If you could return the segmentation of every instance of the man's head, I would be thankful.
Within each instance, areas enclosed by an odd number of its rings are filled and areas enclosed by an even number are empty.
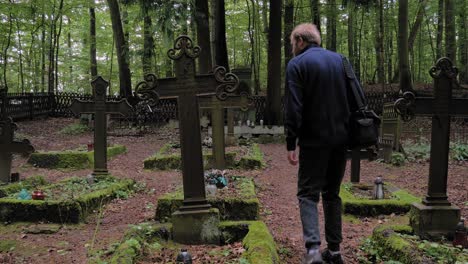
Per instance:
[[[291,34],[290,38],[292,49],[294,56],[298,54],[306,47],[311,44],[315,44],[320,45],[321,41],[320,33],[315,25],[311,23],[304,23],[295,27]]]

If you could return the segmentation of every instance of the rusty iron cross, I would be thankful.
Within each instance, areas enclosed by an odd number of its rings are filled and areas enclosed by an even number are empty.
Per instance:
[[[430,153],[430,159],[429,178],[427,195],[423,200],[423,204],[428,205],[439,205],[450,206],[447,195],[447,183],[448,167],[450,132],[450,120],[452,116],[468,116],[468,99],[452,98],[452,90],[458,72],[457,69],[448,58],[442,58],[437,61],[435,66],[431,68],[430,74],[434,79],[434,97],[421,97],[415,96],[414,91],[407,91],[403,93],[403,97],[399,99],[395,102],[395,109],[401,115],[403,120],[409,120],[416,115],[421,115],[432,116],[431,148]]]
[[[107,123],[106,114],[118,114],[126,116],[132,112],[132,108],[126,99],[114,102],[106,102],[106,92],[109,84],[100,75],[91,83],[93,90],[93,101],[86,101],[75,99],[70,107],[71,111],[77,116],[81,113],[94,114],[94,166],[93,175],[104,175],[108,174],[107,163]]]
[[[197,210],[204,210],[211,207],[206,200],[204,179],[199,115],[198,96],[214,96],[219,100],[225,100],[228,96],[236,91],[239,82],[237,76],[226,72],[225,68],[217,66],[212,74],[196,74],[195,69],[195,59],[200,55],[200,47],[194,46],[191,39],[184,35],[179,37],[175,41],[174,48],[168,51],[168,56],[175,61],[175,69],[176,77],[159,79],[153,74],[149,74],[145,76],[145,80],[137,85],[136,91],[136,95],[150,104],[156,104],[159,98],[177,97],[178,103],[178,111],[179,117],[183,181],[184,201],[180,211]]]
[[[242,94],[228,97],[223,101],[218,100],[215,96],[207,97],[199,97],[200,109],[211,109],[212,136],[213,140],[213,148],[212,148],[214,160],[214,168],[219,169],[225,169],[226,167],[225,153],[224,124],[224,109],[240,109],[245,111],[254,104],[249,94],[245,93]]]
[[[0,183],[10,183],[11,168],[12,156],[13,153],[24,154],[29,154],[34,152],[34,148],[26,138],[22,142],[14,141],[14,131],[17,126],[13,122],[11,118],[7,118],[0,121]]]

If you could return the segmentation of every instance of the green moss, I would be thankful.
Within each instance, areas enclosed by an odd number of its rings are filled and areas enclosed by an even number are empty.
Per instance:
[[[89,127],[83,124],[79,123],[74,123],[76,124],[71,124],[65,127],[61,130],[59,132],[60,134],[71,135],[79,135],[88,131],[90,131]]]
[[[395,198],[393,199],[384,199],[380,200],[368,199],[364,199],[355,197],[346,187],[342,185],[340,192],[340,196],[343,202],[343,211],[347,214],[367,216],[374,216],[382,214],[401,213],[407,213],[410,209],[410,205],[414,202],[420,201],[420,199],[416,197],[401,189],[392,193]]]
[[[113,264],[130,264],[134,263],[134,260],[138,255],[142,247],[141,243],[136,239],[132,238],[125,241],[125,242],[120,245],[116,251],[116,253],[112,258],[110,263]]]
[[[13,240],[0,240],[0,252],[5,253],[13,251],[16,247],[17,245],[17,241]]]
[[[276,251],[276,245],[267,227],[263,222],[256,221],[249,223],[249,231],[243,240],[243,245],[246,250],[243,255],[251,264],[271,264],[279,263],[279,257]]]
[[[258,144],[254,143],[256,144],[252,144],[250,151],[244,156],[240,159],[238,166],[241,168],[248,169],[260,169],[264,167],[265,165],[263,157],[263,153],[260,148]]]
[[[82,169],[91,167],[94,163],[94,151],[89,152],[83,151],[74,150],[72,151],[54,151],[42,153],[37,152],[32,154],[28,160],[28,163],[40,168],[61,169]],[[120,145],[116,145],[107,148],[107,157],[111,158],[122,153],[126,152],[125,146]]]
[[[342,221],[348,222],[354,224],[360,224],[361,222],[361,220],[355,216],[353,215],[352,215],[347,214],[343,215],[342,219],[344,220]]]

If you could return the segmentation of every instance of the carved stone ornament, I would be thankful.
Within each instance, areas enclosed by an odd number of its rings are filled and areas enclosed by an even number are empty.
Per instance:
[[[404,92],[403,96],[396,101],[394,105],[394,108],[396,112],[400,115],[403,121],[409,121],[414,118],[415,115],[414,110],[415,98],[415,94],[410,91],[406,91],[408,92]]]
[[[199,46],[194,46],[193,42],[192,41],[189,37],[185,35],[181,35],[175,40],[174,44],[174,48],[170,49],[167,54],[169,58],[173,60],[177,60],[181,58],[183,54],[184,55],[193,59],[198,57],[200,55],[201,49]]]

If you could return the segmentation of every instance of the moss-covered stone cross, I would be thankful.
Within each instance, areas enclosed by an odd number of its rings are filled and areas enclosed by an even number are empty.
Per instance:
[[[93,90],[94,101],[86,101],[75,99],[70,107],[71,111],[76,115],[81,113],[94,114],[94,166],[93,175],[103,175],[108,174],[107,163],[107,122],[106,115],[111,113],[115,114],[128,115],[132,112],[132,108],[126,99],[123,99],[119,101],[109,102],[106,101],[106,93],[108,85],[108,82],[104,80],[100,75],[91,83]]]

